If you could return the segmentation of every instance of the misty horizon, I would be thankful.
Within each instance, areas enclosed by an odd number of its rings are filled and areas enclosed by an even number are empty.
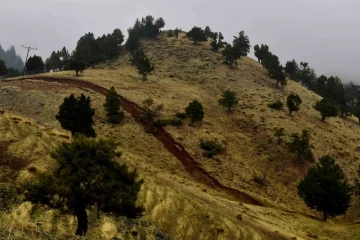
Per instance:
[[[21,45],[31,46],[39,50],[29,52],[29,56],[38,55],[45,59],[50,56],[51,52],[59,50],[64,46],[71,52],[75,47],[78,39],[86,33],[91,32],[97,37],[111,32],[116,28],[120,28],[124,35],[127,36],[127,29],[132,26],[136,19],[150,15],[156,18],[163,17],[166,23],[164,30],[171,29],[178,27],[185,31],[189,30],[194,26],[202,27],[209,26],[215,32],[221,31],[228,42],[232,42],[232,37],[242,30],[248,35],[252,46],[249,57],[255,58],[253,54],[253,46],[257,44],[266,44],[270,47],[270,51],[279,56],[281,63],[294,59],[299,63],[303,61],[308,62],[310,67],[314,69],[317,75],[338,76],[345,82],[352,81],[359,84],[360,69],[358,65],[360,58],[360,50],[357,46],[360,34],[356,27],[360,22],[360,18],[357,14],[357,9],[360,9],[360,3],[353,0],[336,1],[332,0],[305,0],[231,1],[213,1],[201,0],[193,1],[169,2],[158,0],[150,2],[142,1],[135,2],[108,0],[99,1],[95,0],[79,0],[75,2],[68,0],[35,0],[30,3],[23,0],[17,0],[4,3],[0,13],[2,36],[0,43],[6,51],[12,45],[25,61],[26,51]]]

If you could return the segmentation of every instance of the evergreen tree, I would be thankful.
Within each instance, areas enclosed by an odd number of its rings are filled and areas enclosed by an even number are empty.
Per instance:
[[[114,87],[111,87],[108,94],[107,93],[105,104],[104,102],[104,107],[107,113],[108,121],[110,123],[119,123],[124,117],[124,112],[122,111],[120,111],[120,100],[119,96]]]
[[[291,61],[287,61],[284,68],[285,72],[289,77],[289,78],[293,80],[298,81],[298,77],[299,67],[296,61],[294,59]]]
[[[136,49],[132,55],[132,57],[130,59],[132,65],[136,66],[144,59],[145,59],[146,56],[144,51],[141,47],[137,49]]]
[[[83,134],[89,137],[96,137],[95,131],[92,126],[94,122],[92,118],[94,117],[95,111],[91,106],[91,101],[90,97],[86,97],[82,93],[81,96],[77,98],[72,94],[70,96],[65,98],[63,103],[59,107],[59,111],[57,115],[56,114],[56,118],[60,123],[62,128],[69,130],[72,134],[79,133]]]
[[[260,48],[258,44],[254,46],[254,53],[257,58],[258,58],[258,62],[261,63],[262,63],[263,59],[265,59],[268,54],[270,53],[269,51],[269,47],[265,44],[266,45],[261,44]]]
[[[145,81],[147,77],[147,75],[153,71],[154,70],[154,66],[150,61],[146,55],[144,58],[142,58],[138,59],[137,65],[137,69],[140,75],[141,74],[143,76],[143,80]]]
[[[179,34],[181,31],[181,29],[175,28],[174,33],[176,38],[178,38]]]
[[[194,44],[197,44],[199,42],[203,42],[207,41],[207,37],[204,30],[202,28],[194,26],[187,34],[186,36],[193,41],[194,41]]]
[[[159,30],[165,26],[165,22],[163,18],[161,17],[155,20],[155,25]]]
[[[310,147],[310,136],[308,132],[308,131],[303,130],[301,137],[298,133],[291,134],[291,141],[287,143],[288,148],[289,152],[294,153],[295,153],[297,157],[297,161],[300,163],[304,163],[305,160],[312,161],[313,159],[313,154]]]
[[[68,61],[68,66],[69,70],[74,70],[76,73],[77,78],[79,75],[80,77],[79,72],[81,72],[86,69],[86,64],[83,62],[77,60],[73,57]],[[74,52],[73,55],[74,56],[76,56],[76,52]]]
[[[223,36],[221,32],[217,33],[215,31],[212,36],[212,40],[210,44],[212,48],[213,51],[216,52],[221,48],[223,48],[225,44],[225,42],[223,42],[224,37]]]
[[[142,103],[142,107],[140,116],[140,120],[148,123],[152,123],[156,117],[157,117],[160,115],[160,111],[163,109],[163,105],[162,104],[155,106],[155,103],[153,99],[151,98],[146,98]]]
[[[33,55],[35,56],[30,57],[26,63],[26,69],[27,73],[37,74],[43,72],[45,68],[44,62],[43,61],[41,57],[39,56]]]
[[[276,87],[279,87],[279,84],[283,85],[281,86],[285,86],[287,85],[287,81],[285,73],[283,71],[283,67],[282,67],[278,58],[278,57],[270,52],[262,61],[264,67],[267,69],[269,77],[276,80]]]
[[[320,120],[325,121],[326,118],[331,117],[335,117],[338,115],[339,109],[333,101],[327,98],[323,98],[322,100],[316,102],[315,107],[314,105],[315,110],[319,111],[321,113],[322,119]]]
[[[133,29],[129,29],[128,32],[129,36],[125,45],[126,48],[132,55],[141,45],[140,39],[138,33]]]
[[[319,162],[316,166],[309,168],[306,174],[297,187],[299,196],[304,200],[307,206],[318,211],[322,212],[324,221],[326,221],[328,217],[336,217],[334,216],[345,214],[347,209],[350,207],[351,195],[351,188],[346,179],[343,171],[338,164],[336,164],[334,159],[327,155],[320,158]]]
[[[226,45],[224,51],[223,49],[222,54],[224,59],[224,63],[229,65],[230,68],[232,68],[234,63],[235,64],[237,65],[237,60],[244,56],[247,56],[250,50],[250,42],[248,36],[245,35],[244,31],[241,31],[238,37],[234,36],[234,38],[232,46],[229,44]]]
[[[26,188],[25,200],[34,203],[39,203],[44,204],[52,208],[57,209],[73,214],[77,217],[78,226],[75,234],[79,236],[85,236],[88,228],[88,218],[86,210],[91,211],[92,207],[96,207],[98,212],[112,213],[116,215],[121,215],[134,218],[142,212],[142,208],[135,206],[136,202],[143,180],[138,180],[138,175],[136,171],[129,171],[125,164],[119,164],[116,160],[117,153],[115,143],[108,140],[100,140],[90,139],[81,135],[76,137],[71,144],[65,143],[56,148],[52,155],[58,164],[56,168],[49,173],[43,173],[38,175],[38,180],[29,184]]]
[[[72,57],[75,61],[84,63],[93,66],[99,62],[100,58],[100,48],[99,44],[95,39],[94,34],[89,32],[90,33],[87,33],[78,40],[77,45],[74,52]]]
[[[0,60],[0,76],[5,75],[8,73],[8,70],[6,65],[4,61]]]
[[[222,99],[221,97],[218,101],[221,106],[226,107],[229,112],[230,112],[232,107],[238,105],[238,98],[236,97],[236,93],[232,91],[228,90],[227,90],[222,93]]]
[[[19,71],[19,70],[12,68],[8,68],[8,72],[7,73],[4,77],[6,78],[10,78],[15,77],[22,76],[22,72]]]
[[[208,39],[212,39],[214,34],[211,30],[209,26],[206,26],[204,32],[206,36]]]
[[[195,101],[189,103],[188,107],[185,108],[185,114],[191,118],[191,124],[193,124],[197,121],[202,121],[204,117],[204,113],[202,104],[196,100],[193,100]]]
[[[300,105],[302,102],[302,101],[298,95],[294,94],[290,94],[287,98],[287,106],[289,110],[289,114],[292,115],[292,112],[296,112],[300,109]]]

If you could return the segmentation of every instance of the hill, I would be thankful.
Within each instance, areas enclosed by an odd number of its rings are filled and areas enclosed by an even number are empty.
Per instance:
[[[16,50],[15,50],[14,46],[12,46],[6,51],[3,49],[1,45],[0,46],[0,59],[3,60],[8,68],[12,68],[16,69],[20,71],[23,69],[24,65],[24,63],[20,56],[16,54]]]
[[[297,194],[296,186],[311,164],[299,165],[283,145],[278,145],[274,136],[274,129],[282,126],[287,134],[308,130],[311,134],[310,141],[316,159],[325,154],[331,154],[344,170],[350,181],[354,180],[359,163],[358,141],[359,127],[353,118],[336,118],[321,122],[319,114],[312,107],[320,97],[295,82],[290,81],[284,89],[277,89],[260,64],[249,58],[243,58],[235,69],[223,65],[220,53],[213,53],[208,44],[196,45],[182,36],[178,39],[165,37],[163,33],[158,41],[143,41],[146,54],[155,64],[155,70],[145,82],[130,63],[130,55],[124,54],[118,59],[86,70],[80,78],[74,78],[74,72],[58,72],[45,74],[27,79],[23,83],[16,79],[1,83],[0,106],[5,112],[0,115],[2,162],[2,192],[11,193],[10,189],[32,178],[36,171],[48,171],[54,163],[49,154],[55,145],[63,141],[69,141],[69,134],[60,128],[55,116],[64,97],[72,93],[89,95],[96,110],[95,127],[99,137],[115,138],[123,155],[119,160],[138,170],[145,181],[140,194],[139,203],[145,207],[144,216],[136,221],[103,215],[97,220],[94,212],[90,214],[89,239],[107,239],[116,236],[126,239],[153,239],[153,232],[155,228],[176,239],[355,239],[358,235],[359,201],[355,198],[347,214],[324,223],[319,213],[309,210]],[[75,229],[74,218],[46,208],[18,202],[14,204],[10,212],[4,209],[0,221],[4,231],[12,227],[12,232],[20,238],[34,239],[35,229],[66,239]],[[196,99],[204,106],[205,116],[204,121],[191,127],[186,120],[181,127],[166,126],[164,132],[160,128],[152,134],[146,133],[135,117],[138,107],[148,96],[164,106],[161,118],[173,118],[176,113],[183,112],[188,103]],[[125,121],[119,126],[108,125],[103,107],[105,89],[113,86],[123,98],[123,106],[127,111]],[[302,100],[301,110],[290,117],[285,109],[278,111],[268,108],[266,104],[279,100],[284,102],[290,93],[297,93]],[[222,90],[234,90],[240,99],[239,106],[230,114],[218,105]],[[201,140],[214,140],[225,147],[225,152],[211,159],[204,157],[199,145]],[[253,179],[262,175],[270,159],[270,163],[265,185],[258,184]],[[14,168],[9,162],[19,162]]]

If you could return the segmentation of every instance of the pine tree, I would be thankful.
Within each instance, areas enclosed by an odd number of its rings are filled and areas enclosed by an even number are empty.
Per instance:
[[[195,101],[189,103],[188,107],[185,108],[185,114],[191,118],[191,124],[193,124],[198,121],[202,121],[204,117],[204,113],[202,104],[196,100],[193,100]]]
[[[338,164],[336,164],[334,159],[327,155],[320,158],[319,162],[316,166],[309,168],[306,174],[297,187],[299,196],[304,200],[307,206],[318,211],[322,212],[324,221],[326,221],[328,217],[336,217],[334,216],[345,214],[347,209],[350,207],[351,195],[351,191],[352,189],[346,179],[343,171]]]
[[[304,130],[303,129],[301,137],[298,133],[291,134],[291,141],[287,143],[288,148],[289,152],[296,154],[297,160],[300,163],[304,163],[305,160],[310,161],[314,160],[313,159],[313,154],[310,147],[310,136],[308,131]]]
[[[237,60],[241,58],[242,57],[247,56],[250,50],[250,42],[248,36],[245,35],[244,31],[241,31],[238,37],[234,36],[233,44],[232,45],[228,44],[226,45],[224,51],[223,49],[222,54],[224,59],[224,63],[229,65],[230,68],[232,68],[234,64],[237,65]]]
[[[339,110],[338,106],[335,105],[333,101],[327,98],[323,98],[322,100],[316,102],[315,107],[314,105],[315,110],[319,111],[320,112],[322,117],[321,120],[321,121],[325,121],[326,118],[330,117],[334,117],[338,116]]]
[[[141,46],[141,44],[138,32],[134,29],[129,29],[128,32],[129,35],[125,45],[126,49],[132,54]]]
[[[124,112],[122,111],[120,111],[120,99],[118,94],[113,86],[110,89],[108,95],[107,93],[105,104],[104,102],[104,107],[107,113],[108,121],[110,123],[119,123],[124,117]]]
[[[45,68],[45,65],[41,57],[39,56],[33,55],[35,56],[30,57],[26,63],[26,69],[27,73],[37,74],[43,72]]]
[[[300,109],[300,105],[302,102],[302,101],[298,95],[294,94],[290,94],[287,98],[287,106],[289,110],[289,114],[292,115],[292,112],[296,112]]]
[[[59,111],[57,115],[56,114],[56,118],[60,123],[62,128],[69,130],[72,134],[79,133],[83,134],[89,137],[96,137],[95,131],[92,126],[94,122],[92,118],[94,117],[95,111],[91,106],[91,101],[90,97],[86,97],[82,93],[81,96],[77,98],[72,94],[70,96],[65,98],[63,103],[59,107]]]
[[[269,51],[269,47],[265,44],[266,45],[261,44],[260,48],[258,44],[254,46],[254,53],[257,58],[258,58],[258,62],[261,63],[262,63],[262,62],[270,52]]]
[[[222,98],[218,100],[219,104],[224,107],[226,107],[229,112],[230,112],[232,107],[238,105],[238,100],[236,96],[236,93],[229,90],[227,90],[222,93]]]
[[[0,60],[0,76],[5,75],[8,73],[8,70],[6,65],[4,61]]]
[[[150,61],[146,55],[144,58],[139,59],[139,61],[137,63],[137,67],[139,74],[141,74],[143,76],[143,80],[145,81],[147,77],[147,75],[153,71],[154,70],[154,66]]]
[[[203,42],[207,41],[207,37],[204,30],[202,28],[194,26],[189,32],[188,32],[186,36],[194,42],[194,44],[197,44],[199,42]]]
[[[107,140],[98,140],[86,138],[85,136],[78,135],[71,144],[64,143],[55,149],[51,156],[58,162],[57,166],[52,172],[39,174],[38,180],[27,185],[26,189],[25,200],[34,203],[40,203],[55,209],[59,209],[76,216],[78,224],[75,234],[79,236],[85,236],[88,228],[88,218],[86,210],[90,211],[95,207],[97,208],[98,216],[100,211],[134,218],[142,212],[142,208],[136,206],[136,200],[142,184],[144,180],[138,180],[138,175],[136,171],[129,171],[125,164],[119,164],[115,157],[119,155],[116,151],[116,146],[114,142]]]

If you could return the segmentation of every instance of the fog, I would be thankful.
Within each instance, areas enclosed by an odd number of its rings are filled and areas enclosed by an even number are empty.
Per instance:
[[[315,68],[316,74],[337,75],[346,82],[351,80],[360,83],[360,49],[357,45],[360,41],[360,1],[356,0],[215,0],[188,0],[176,1],[154,0],[150,1],[142,0],[133,1],[113,0],[2,0],[0,7],[0,43],[6,50],[13,44],[18,52],[25,60],[26,50],[20,46],[31,46],[39,49],[30,53],[42,56],[44,60],[50,55],[53,50],[58,50],[65,46],[68,50],[73,50],[78,39],[86,32],[93,32],[97,36],[111,32],[116,28],[120,28],[126,36],[127,30],[132,25],[136,18],[151,15],[156,18],[163,17],[166,23],[165,29],[179,27],[185,30],[190,30],[194,25],[204,27],[209,25],[213,31],[221,31],[228,42],[242,29],[249,37],[252,45],[264,43],[268,45],[273,53],[279,56],[282,63],[292,59],[308,62],[311,68]]]

